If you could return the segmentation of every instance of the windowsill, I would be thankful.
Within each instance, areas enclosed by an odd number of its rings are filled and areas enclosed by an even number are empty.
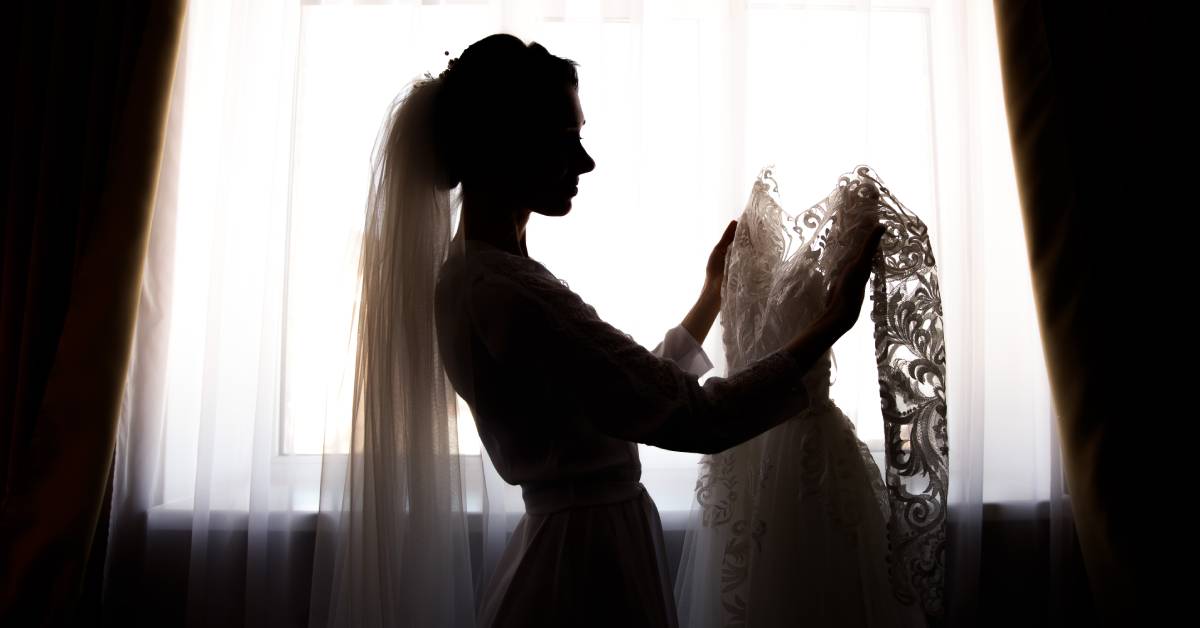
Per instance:
[[[272,465],[273,493],[284,498],[287,503],[273,504],[268,513],[255,513],[256,518],[266,518],[256,524],[272,531],[313,531],[316,527],[319,499],[315,486],[319,484],[321,456],[317,455],[276,456]],[[684,530],[694,505],[694,495],[690,489],[695,485],[696,469],[690,466],[668,467],[644,466],[642,479],[658,508],[664,531]],[[469,532],[478,534],[482,524],[482,468],[482,459],[479,455],[463,454],[462,462],[465,481],[464,488]],[[984,521],[1014,521],[1044,518],[1049,511],[1049,501],[988,501],[981,506],[981,516]],[[196,515],[192,500],[187,498],[152,507],[148,513],[149,528],[169,531],[190,531]],[[207,528],[226,531],[247,530],[250,523],[250,513],[245,507],[223,508],[208,509]],[[523,512],[518,489],[514,488],[506,497],[510,529],[515,526]],[[871,452],[878,466],[883,464],[882,443],[870,442]],[[952,522],[959,507],[952,505],[950,515]],[[1069,499],[1064,498],[1064,505],[1069,507]]]
[[[1033,502],[998,501],[982,503],[981,516],[983,521],[1018,521],[1045,518],[1049,512],[1049,502],[1044,500]],[[155,529],[181,531],[191,530],[195,512],[191,509],[163,505],[150,508],[148,515],[149,527]],[[272,511],[265,518],[270,531],[310,531],[315,530],[318,513],[314,511]],[[210,510],[207,525],[209,529],[232,531],[248,529],[250,516],[247,510]],[[664,530],[683,530],[692,511],[684,509],[659,509]],[[476,510],[467,512],[468,528],[471,533],[481,530],[482,512]],[[523,512],[509,512],[510,527],[515,526]],[[1070,508],[1070,500],[1068,496],[1063,498],[1063,507]],[[958,507],[951,506],[951,520],[957,519],[954,514]]]
[[[319,513],[311,511],[275,511],[266,516],[267,530],[274,532],[288,531],[299,532],[315,532]],[[148,516],[148,527],[155,530],[168,531],[190,531],[196,514],[193,510],[158,506],[150,509]],[[250,526],[250,514],[243,510],[213,510],[208,513],[207,528],[211,530],[230,531],[248,530]],[[682,532],[686,527],[690,511],[670,510],[660,510],[660,517],[665,531],[678,530]],[[478,511],[467,512],[468,533],[479,533],[482,528],[482,513]],[[522,516],[522,512],[509,512],[510,530]]]

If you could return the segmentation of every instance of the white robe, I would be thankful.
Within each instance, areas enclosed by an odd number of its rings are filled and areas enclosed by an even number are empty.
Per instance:
[[[678,451],[717,452],[744,441],[808,407],[808,395],[799,378],[803,370],[785,351],[774,352],[730,378],[714,377],[699,385],[697,378],[712,366],[706,354],[682,326],[671,329],[654,353],[599,318],[594,310],[537,261],[468,239],[466,258],[452,257],[441,270],[438,285],[439,346],[454,388],[471,407],[482,443],[501,477],[510,484],[521,484],[526,509],[486,589],[477,617],[480,626],[677,626],[677,620],[658,511],[640,481],[641,468],[636,442]]]

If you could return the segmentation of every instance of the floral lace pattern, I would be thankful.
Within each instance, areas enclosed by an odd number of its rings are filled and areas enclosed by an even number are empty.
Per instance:
[[[940,292],[928,231],[920,219],[897,200],[869,167],[860,166],[839,178],[836,188],[825,199],[793,217],[782,210],[772,169],[762,169],[741,218],[728,256],[722,306],[723,336],[730,372],[735,372],[786,343],[821,310],[837,276],[874,224],[881,223],[888,228],[876,259],[870,288],[877,369],[884,426],[886,468],[881,475],[867,447],[857,439],[851,421],[811,421],[803,427],[788,426],[799,434],[789,455],[799,459],[799,499],[824,510],[839,527],[855,527],[863,514],[861,504],[847,493],[868,482],[886,525],[890,552],[888,572],[893,595],[903,604],[918,604],[930,617],[942,614],[945,564],[948,463],[944,346]],[[746,625],[747,582],[755,549],[761,548],[767,525],[754,505],[770,462],[764,457],[755,483],[751,463],[738,457],[760,455],[763,449],[741,447],[703,458],[695,491],[704,528],[724,528],[721,590],[724,626]],[[814,402],[807,412],[818,412],[829,402],[829,355],[802,378]],[[799,243],[785,259],[790,239]],[[838,410],[822,416],[840,416]]]

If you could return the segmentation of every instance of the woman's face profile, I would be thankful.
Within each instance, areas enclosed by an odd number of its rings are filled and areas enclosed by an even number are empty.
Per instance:
[[[550,102],[545,116],[539,116],[526,144],[517,151],[523,154],[518,162],[525,166],[518,168],[520,182],[518,188],[522,193],[521,204],[523,209],[549,216],[562,216],[570,211],[573,197],[577,194],[580,175],[592,171],[596,163],[582,146],[581,130],[585,123],[577,89],[568,86],[562,93],[562,97]]]

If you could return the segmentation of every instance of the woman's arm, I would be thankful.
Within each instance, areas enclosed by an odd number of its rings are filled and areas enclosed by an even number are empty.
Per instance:
[[[682,325],[692,336],[697,342],[702,344],[711,328],[720,309],[721,301],[720,284],[714,285],[706,281],[699,297],[689,312],[683,320]]]
[[[802,378],[840,335],[849,329],[860,311],[872,253],[878,241],[877,236],[866,242],[843,274],[823,317],[791,342],[728,377],[710,377],[703,385],[673,362],[654,355],[627,334],[600,319],[595,310],[547,271],[536,271],[513,259],[503,266],[504,257],[472,279],[468,292],[468,312],[475,330],[492,358],[513,375],[513,381],[534,391],[551,391],[561,403],[590,420],[597,430],[616,438],[680,451],[717,453],[750,439],[809,408],[810,400]]]
[[[516,275],[503,269],[488,269],[475,278],[468,293],[470,318],[490,357],[513,375],[514,385],[534,391],[551,391],[568,412],[589,419],[599,431],[613,437],[679,451],[715,453],[745,441],[806,410],[810,401],[801,379],[813,364],[800,364],[789,350],[780,349],[730,377],[711,377],[703,384],[672,361],[656,356],[631,337],[602,320],[579,296],[550,276]]]
[[[730,222],[722,236],[712,251],[706,267],[706,277],[699,298],[681,323],[699,343],[703,343],[720,310],[722,289],[728,248],[732,242],[736,230],[737,220]]]

